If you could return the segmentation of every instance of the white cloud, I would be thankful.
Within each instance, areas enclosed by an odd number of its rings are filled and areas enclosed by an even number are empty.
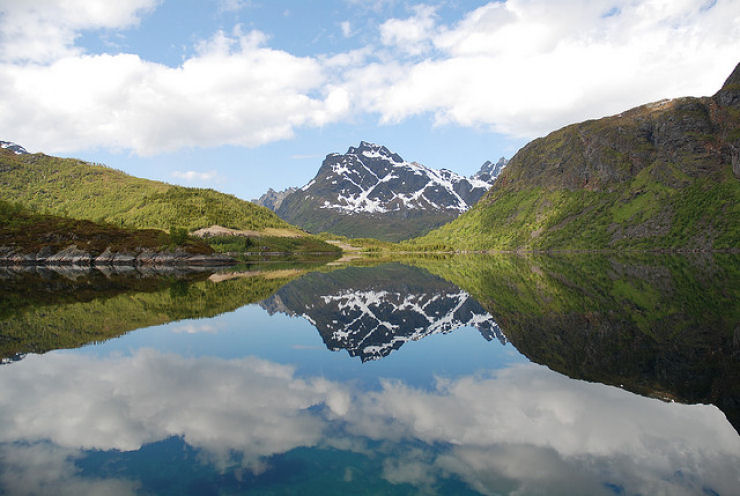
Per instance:
[[[220,327],[211,323],[201,323],[190,321],[192,322],[179,323],[169,326],[169,330],[173,333],[178,334],[202,334],[200,333],[214,334],[220,332]]]
[[[425,5],[418,5],[413,8],[415,13],[412,17],[405,19],[389,19],[380,26],[380,32],[381,42],[385,45],[393,46],[410,55],[419,55],[425,52],[431,47],[432,41],[436,34],[436,8]]]
[[[203,172],[194,171],[172,171],[171,176],[177,179],[181,179],[188,182],[207,182],[212,181],[218,178],[219,176],[218,172],[214,170]]]
[[[220,12],[237,12],[246,8],[253,6],[253,0],[219,0],[219,6],[218,8]]]
[[[258,473],[266,468],[266,457],[303,446],[329,446],[383,457],[383,475],[392,483],[411,483],[423,489],[435,486],[439,478],[454,475],[482,493],[561,494],[609,494],[603,483],[618,482],[627,494],[694,494],[706,487],[725,495],[737,487],[740,440],[721,412],[714,406],[673,404],[638,396],[613,387],[569,379],[540,366],[529,364],[480,375],[442,381],[431,391],[388,380],[376,391],[353,390],[351,385],[318,377],[298,377],[293,368],[252,357],[228,360],[210,357],[187,358],[143,349],[131,356],[94,357],[85,354],[57,353],[29,357],[3,368],[0,378],[0,491],[21,486],[33,473],[22,466],[53,472],[38,479],[76,484],[72,460],[82,449],[135,450],[146,444],[179,435],[220,469],[240,465]],[[126,481],[110,481],[112,487],[127,490]],[[369,451],[380,442],[384,450]],[[683,476],[673,477],[679,467]]]
[[[340,27],[343,35],[345,37],[350,37],[352,34],[352,29],[350,21],[344,21],[340,23]]]
[[[489,128],[498,132],[519,137],[534,137],[569,123],[618,112],[637,105],[666,97],[713,94],[737,63],[740,50],[740,2],[720,0],[713,5],[686,0],[671,2],[656,0],[628,1],[552,0],[509,0],[503,3],[493,2],[469,13],[455,26],[420,27],[418,22],[387,21],[385,40],[419,52],[425,43],[433,43],[439,54],[428,59],[403,64],[402,76],[377,86],[365,108],[380,114],[383,122],[397,122],[414,115],[431,112],[437,122]],[[368,76],[359,72],[360,80]]]
[[[136,495],[139,484],[130,480],[112,478],[103,480],[83,477],[74,461],[81,456],[79,450],[60,447],[44,443],[26,445],[6,446],[0,447],[0,488],[4,493],[18,495],[37,495],[52,494],[60,496],[77,496],[83,494],[91,494],[113,496]]]
[[[0,0],[0,60],[9,61],[28,60],[36,62],[44,62],[54,60],[64,56],[72,56],[80,53],[79,48],[74,47],[74,42],[80,30],[105,28],[118,29],[137,24],[141,15],[152,10],[160,0],[130,0],[111,2],[107,0],[36,0],[32,1]]]
[[[393,7],[397,2],[397,0],[344,0],[349,4],[360,8],[367,11],[372,11],[378,13],[382,12],[386,9]]]
[[[32,150],[60,153],[100,147],[149,155],[187,147],[232,145],[252,147],[293,137],[298,129],[354,120],[366,113],[377,116],[380,123],[396,123],[417,115],[428,115],[437,123],[479,128],[519,138],[532,138],[572,122],[608,115],[664,97],[713,94],[738,61],[740,50],[740,2],[731,0],[704,3],[691,0],[512,0],[493,2],[467,13],[457,24],[445,23],[432,6],[416,5],[407,19],[387,19],[376,31],[375,45],[329,55],[298,56],[272,48],[261,31],[219,33],[197,44],[195,54],[176,67],[150,62],[134,54],[86,54],[73,43],[81,31],[101,28],[118,29],[133,25],[158,3],[154,0],[132,0],[124,3],[48,0],[33,2],[0,1],[0,137],[12,138]],[[386,11],[388,1],[347,0],[358,8]],[[240,0],[222,0],[222,9],[247,5]],[[339,25],[345,35],[353,34],[349,20]]]
[[[237,29],[232,36],[221,32],[199,45],[197,54],[175,68],[145,61],[132,54],[83,56],[63,58],[49,65],[0,65],[1,104],[6,110],[0,116],[0,131],[15,136],[33,149],[54,152],[77,150],[97,146],[115,149],[129,149],[144,155],[196,146],[238,145],[253,146],[291,137],[297,126],[319,126],[336,120],[349,110],[349,97],[344,89],[328,85],[320,63],[315,59],[299,57],[263,46],[265,36],[255,31],[244,34]]]

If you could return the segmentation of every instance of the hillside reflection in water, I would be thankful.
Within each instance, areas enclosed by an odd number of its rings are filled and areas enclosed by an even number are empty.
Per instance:
[[[114,493],[199,494],[211,492],[301,493],[580,494],[732,494],[740,484],[740,437],[726,417],[735,418],[738,353],[731,323],[738,311],[732,259],[689,261],[674,259],[629,261],[598,258],[578,266],[570,259],[545,259],[457,257],[449,259],[316,271],[297,269],[243,271],[240,277],[207,279],[207,275],[157,278],[146,283],[116,280],[117,288],[104,291],[102,279],[93,285],[99,298],[63,296],[0,310],[3,353],[23,358],[0,368],[0,492],[13,494]],[[31,289],[67,286],[53,275],[36,276],[24,284],[7,276],[6,301]],[[25,353],[84,344],[66,337],[81,329],[96,340],[119,336],[99,344],[35,355]],[[35,339],[20,327],[30,322],[61,342]],[[128,320],[109,333],[88,314],[107,322]],[[67,278],[80,289],[81,278]]]

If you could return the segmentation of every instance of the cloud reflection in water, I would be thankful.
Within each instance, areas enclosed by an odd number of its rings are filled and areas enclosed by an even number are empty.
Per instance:
[[[422,488],[433,488],[440,477],[456,476],[481,493],[608,493],[611,482],[628,492],[690,494],[709,488],[723,495],[740,486],[740,439],[719,410],[713,406],[672,404],[637,396],[613,387],[571,380],[533,363],[453,380],[440,379],[434,391],[415,388],[395,380],[383,381],[377,390],[363,391],[353,384],[312,377],[299,377],[292,367],[252,357],[229,360],[209,357],[190,358],[141,349],[133,355],[102,358],[66,353],[31,356],[0,371],[0,424],[0,488],[11,493],[22,482],[44,472],[48,485],[55,477],[62,488],[82,484],[108,484],[111,494],[134,490],[132,481],[75,479],[74,459],[84,456],[83,450],[139,450],[143,445],[176,436],[198,449],[222,472],[237,464],[258,475],[269,468],[269,457],[300,447],[334,448],[362,452],[380,443],[383,453],[383,478],[393,483],[408,482]]]

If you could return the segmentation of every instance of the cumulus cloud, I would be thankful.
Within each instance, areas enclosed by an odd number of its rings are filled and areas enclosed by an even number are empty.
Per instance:
[[[5,494],[24,495],[33,495],[54,494],[60,496],[75,496],[83,494],[93,494],[114,496],[137,495],[138,484],[130,480],[113,478],[102,480],[91,478],[83,478],[74,463],[81,455],[79,450],[55,446],[48,443],[36,443],[31,445],[0,446],[0,488]]]
[[[413,8],[414,12],[413,16],[406,19],[389,19],[380,26],[380,32],[381,42],[385,45],[393,46],[410,55],[419,55],[425,52],[431,47],[431,43],[436,33],[435,29],[436,25],[435,17],[436,9],[437,8],[425,5],[418,5]]]
[[[183,180],[189,182],[204,182],[213,181],[219,177],[218,171],[213,170],[205,172],[194,171],[190,171],[173,171],[171,174],[174,178]]]
[[[343,114],[349,106],[347,91],[327,85],[321,66],[315,59],[298,57],[264,46],[265,36],[259,32],[242,33],[238,29],[230,35],[220,32],[198,46],[198,53],[175,68],[149,62],[130,54],[84,56],[63,58],[49,65],[0,65],[0,87],[4,88],[3,99],[13,102],[0,117],[0,129],[13,129],[13,136],[30,136],[33,149],[64,151],[82,149],[94,145],[117,149],[129,149],[143,155],[195,146],[212,146],[225,144],[253,146],[291,137],[296,127],[307,125],[318,126],[334,120]]]
[[[437,123],[482,127],[512,136],[534,137],[571,122],[602,116],[665,97],[713,94],[738,61],[740,50],[740,3],[729,0],[708,2],[648,0],[615,2],[580,0],[508,0],[504,2],[492,2],[469,13],[455,26],[419,26],[418,19],[385,22],[384,26],[417,26],[408,30],[408,46],[418,47],[431,42],[440,54],[403,65],[402,76],[380,84],[367,108],[379,113],[383,122],[397,122],[414,115],[432,113]],[[394,38],[389,34],[386,41],[404,44],[400,34]],[[366,75],[359,72],[359,88]]]
[[[237,12],[244,9],[249,7],[253,7],[254,5],[252,0],[219,0],[219,12]]]
[[[197,51],[176,67],[152,62],[130,53],[90,55],[74,44],[77,36],[85,30],[122,28],[133,25],[158,3],[154,0],[132,0],[118,3],[48,0],[37,2],[0,1],[0,134],[36,151],[65,152],[98,147],[147,155],[189,147],[231,145],[253,147],[293,137],[299,129],[355,120],[361,114],[376,116],[381,124],[393,124],[418,115],[430,116],[436,124],[471,127],[529,139],[570,123],[614,113],[660,98],[714,93],[737,62],[740,51],[740,3],[733,0],[710,2],[650,0],[511,0],[489,3],[466,13],[456,22],[445,21],[431,5],[413,5],[409,17],[388,19],[379,24],[368,46],[345,52],[299,56],[270,47],[268,38],[259,30],[219,32],[197,44]],[[386,11],[388,1],[347,0],[357,8]],[[241,8],[249,2],[224,0],[221,9]],[[351,23],[339,24],[345,37],[353,34]]]
[[[410,483],[422,489],[434,488],[441,478],[454,475],[484,494],[508,493],[589,494],[609,493],[604,484],[614,481],[628,493],[659,494],[692,494],[706,487],[724,495],[737,488],[740,439],[718,409],[707,405],[677,405],[634,395],[616,388],[569,379],[538,365],[521,365],[483,375],[440,381],[435,390],[418,389],[396,381],[386,381],[378,391],[361,391],[348,384],[317,377],[298,377],[291,367],[251,357],[228,360],[210,357],[188,358],[143,349],[132,356],[99,358],[62,352],[30,357],[6,367],[0,375],[0,421],[4,427],[0,434],[0,482],[5,490],[22,484],[24,474],[14,469],[19,463],[34,467],[51,467],[55,479],[74,483],[72,460],[84,449],[135,450],[146,444],[179,435],[219,469],[240,465],[258,474],[265,469],[268,457],[302,446],[325,446],[383,457],[382,474],[391,483]],[[115,488],[126,490],[126,481],[113,481]],[[367,448],[383,444],[382,453]],[[678,466],[684,476],[674,478]]]
[[[106,28],[113,29],[125,28],[138,23],[141,15],[152,10],[160,0],[130,0],[111,2],[107,0],[38,0],[34,1],[0,0],[0,61],[23,61],[44,62],[57,59],[64,56],[71,56],[80,54],[80,49],[74,46],[74,42],[81,30]]]
[[[324,404],[339,414],[344,414],[349,406],[345,391],[318,378],[306,382],[293,376],[293,368],[253,358],[230,361],[212,358],[200,358],[195,360],[144,350],[131,357],[122,357],[105,360],[68,355],[42,357],[27,357],[19,367],[3,371],[0,381],[10,386],[10,382],[18,381],[0,397],[0,418],[8,423],[0,436],[2,443],[22,440],[33,442],[49,440],[59,447],[72,449],[137,450],[144,444],[180,435],[191,445],[205,449],[215,461],[226,462],[233,450],[238,450],[245,466],[257,471],[263,470],[262,458],[300,446],[314,445],[322,438],[324,425],[320,418],[305,412],[310,406]],[[33,399],[24,409],[25,420],[14,416],[19,413],[12,405],[22,389],[30,386]],[[65,369],[70,371],[52,380],[48,380]]]

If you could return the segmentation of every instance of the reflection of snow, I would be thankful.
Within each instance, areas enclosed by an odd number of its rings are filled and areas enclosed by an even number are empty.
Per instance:
[[[493,184],[479,179],[466,178],[446,169],[437,170],[429,168],[417,163],[404,161],[379,145],[363,142],[361,146],[361,154],[359,149],[351,150],[338,162],[331,164],[331,175],[325,179],[332,184],[341,184],[345,186],[332,198],[333,202],[325,201],[321,207],[335,210],[346,213],[384,213],[402,208],[411,210],[422,209],[450,210],[462,213],[471,207],[458,193],[456,189],[481,189],[481,194]],[[424,178],[423,184],[415,190],[409,191],[404,179],[410,176],[420,176]],[[430,196],[439,198],[444,202],[441,206],[431,200]],[[316,181],[312,181],[302,189],[307,190]],[[372,163],[378,172],[374,172]]]
[[[74,488],[72,459],[82,449],[135,450],[146,444],[178,435],[196,448],[202,448],[220,468],[232,463],[236,452],[241,465],[257,472],[264,470],[265,457],[301,446],[333,446],[348,450],[368,439],[397,444],[384,461],[383,474],[390,482],[409,482],[423,488],[446,474],[454,474],[481,492],[605,494],[605,482],[621,485],[625,493],[674,494],[700,492],[705,486],[721,494],[734,492],[739,483],[740,439],[719,410],[712,406],[671,404],[645,398],[612,387],[572,380],[533,364],[452,380],[440,380],[435,391],[420,390],[397,381],[385,381],[380,390],[365,392],[343,383],[316,377],[298,378],[293,368],[254,358],[229,360],[209,357],[189,358],[142,349],[132,356],[99,358],[63,352],[31,357],[2,369],[0,376],[0,491],[12,492],[16,485],[47,465],[58,471],[53,476]],[[117,489],[130,489],[126,482],[110,481]],[[441,453],[431,449],[418,449],[423,444],[442,448]]]
[[[503,345],[507,340],[489,313],[485,312],[467,292],[460,290],[456,292],[433,294],[412,294],[399,292],[351,289],[342,291],[336,294],[320,296],[319,300],[339,318],[318,323],[304,315],[314,326],[321,325],[330,331],[334,349],[346,348],[351,352],[358,352],[364,360],[374,360],[382,358],[408,341],[415,341],[434,334],[447,333],[461,327],[473,327],[479,329],[489,340],[491,335],[496,336]],[[400,315],[407,315],[411,313],[420,318],[421,326],[410,328],[403,319],[397,320]],[[392,321],[385,316],[397,319]],[[468,311],[462,311],[468,305]]]

